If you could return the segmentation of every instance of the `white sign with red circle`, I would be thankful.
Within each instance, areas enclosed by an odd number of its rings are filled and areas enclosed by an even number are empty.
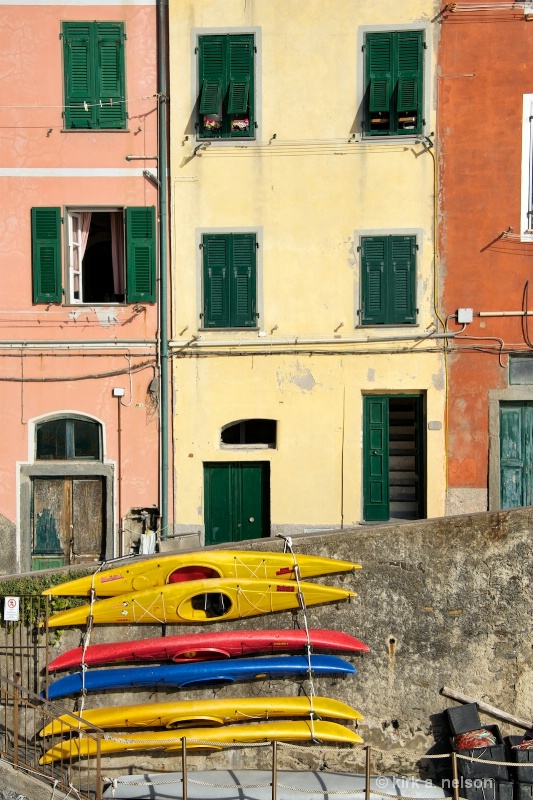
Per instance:
[[[19,597],[6,596],[4,604],[4,620],[15,621],[19,621],[20,599]]]

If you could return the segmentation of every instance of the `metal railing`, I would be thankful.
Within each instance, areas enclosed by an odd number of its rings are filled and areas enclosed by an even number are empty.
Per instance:
[[[79,717],[67,710],[62,709],[21,686],[19,674],[12,680],[0,674],[0,755],[11,762],[15,770],[22,770],[35,777],[43,779],[50,784],[66,791],[75,790],[82,800],[102,800],[102,786],[100,744],[103,732],[89,724],[89,731],[78,730]],[[43,763],[44,752],[59,747],[68,734],[95,741],[96,759],[78,760],[75,754],[68,747],[50,764]],[[45,738],[41,737],[40,730],[55,721],[55,733]],[[68,715],[70,721],[58,721],[59,715]]]

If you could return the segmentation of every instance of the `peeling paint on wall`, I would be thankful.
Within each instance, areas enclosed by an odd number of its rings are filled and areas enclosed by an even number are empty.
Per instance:
[[[114,324],[118,324],[119,321],[116,314],[116,310],[114,308],[106,307],[95,307],[94,311],[98,320],[101,325],[105,328],[109,327]]]
[[[310,370],[306,367],[302,367],[297,361],[294,368],[293,374],[289,374],[289,373],[282,375],[279,369],[277,373],[277,381],[279,386],[281,386],[285,383],[289,382],[299,387],[302,391],[311,392],[318,384]]]
[[[375,369],[371,368],[367,370],[367,378],[368,382],[374,382],[376,378],[375,375]]]

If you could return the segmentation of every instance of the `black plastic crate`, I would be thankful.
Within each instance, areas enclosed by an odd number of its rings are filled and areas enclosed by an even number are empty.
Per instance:
[[[514,786],[514,800],[533,800],[533,783],[521,782],[516,782]]]
[[[512,782],[508,781],[500,781],[490,778],[483,778],[469,779],[467,778],[459,781],[459,796],[468,800],[513,800],[514,790],[514,786]],[[522,798],[519,800],[532,800],[532,798]],[[514,800],[518,800],[515,796]]]
[[[508,747],[508,761],[516,762],[516,766],[510,767],[510,772],[515,781],[523,782],[527,784],[533,784],[533,749],[527,750],[522,750],[514,749],[514,745],[518,744],[524,740],[524,736],[509,736],[504,739]],[[533,800],[530,794],[528,800]]]
[[[501,781],[509,781],[509,775],[507,766],[496,763],[483,763],[487,762],[507,762],[506,747],[501,736],[497,725],[479,726],[491,732],[496,738],[497,744],[492,746],[467,749],[458,749],[453,745],[455,752],[459,755],[468,756],[477,760],[471,761],[461,758],[457,758],[457,766],[459,774],[466,778],[472,779],[481,778],[492,778]]]
[[[449,708],[446,711],[450,727],[453,735],[480,729],[482,727],[476,702],[460,706]]]

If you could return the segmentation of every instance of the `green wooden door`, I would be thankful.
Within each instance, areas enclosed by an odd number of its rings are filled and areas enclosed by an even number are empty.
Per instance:
[[[229,543],[270,536],[270,466],[268,462],[219,462],[204,464],[205,545]]]
[[[532,505],[533,499],[533,403],[527,402],[501,402],[500,407],[500,505],[502,509]]]
[[[370,521],[381,521],[389,519],[389,454],[388,441],[389,437],[388,406],[388,397],[367,396],[362,399],[364,403],[363,410],[364,421],[363,426],[363,489],[364,507],[363,511],[364,519]]]

